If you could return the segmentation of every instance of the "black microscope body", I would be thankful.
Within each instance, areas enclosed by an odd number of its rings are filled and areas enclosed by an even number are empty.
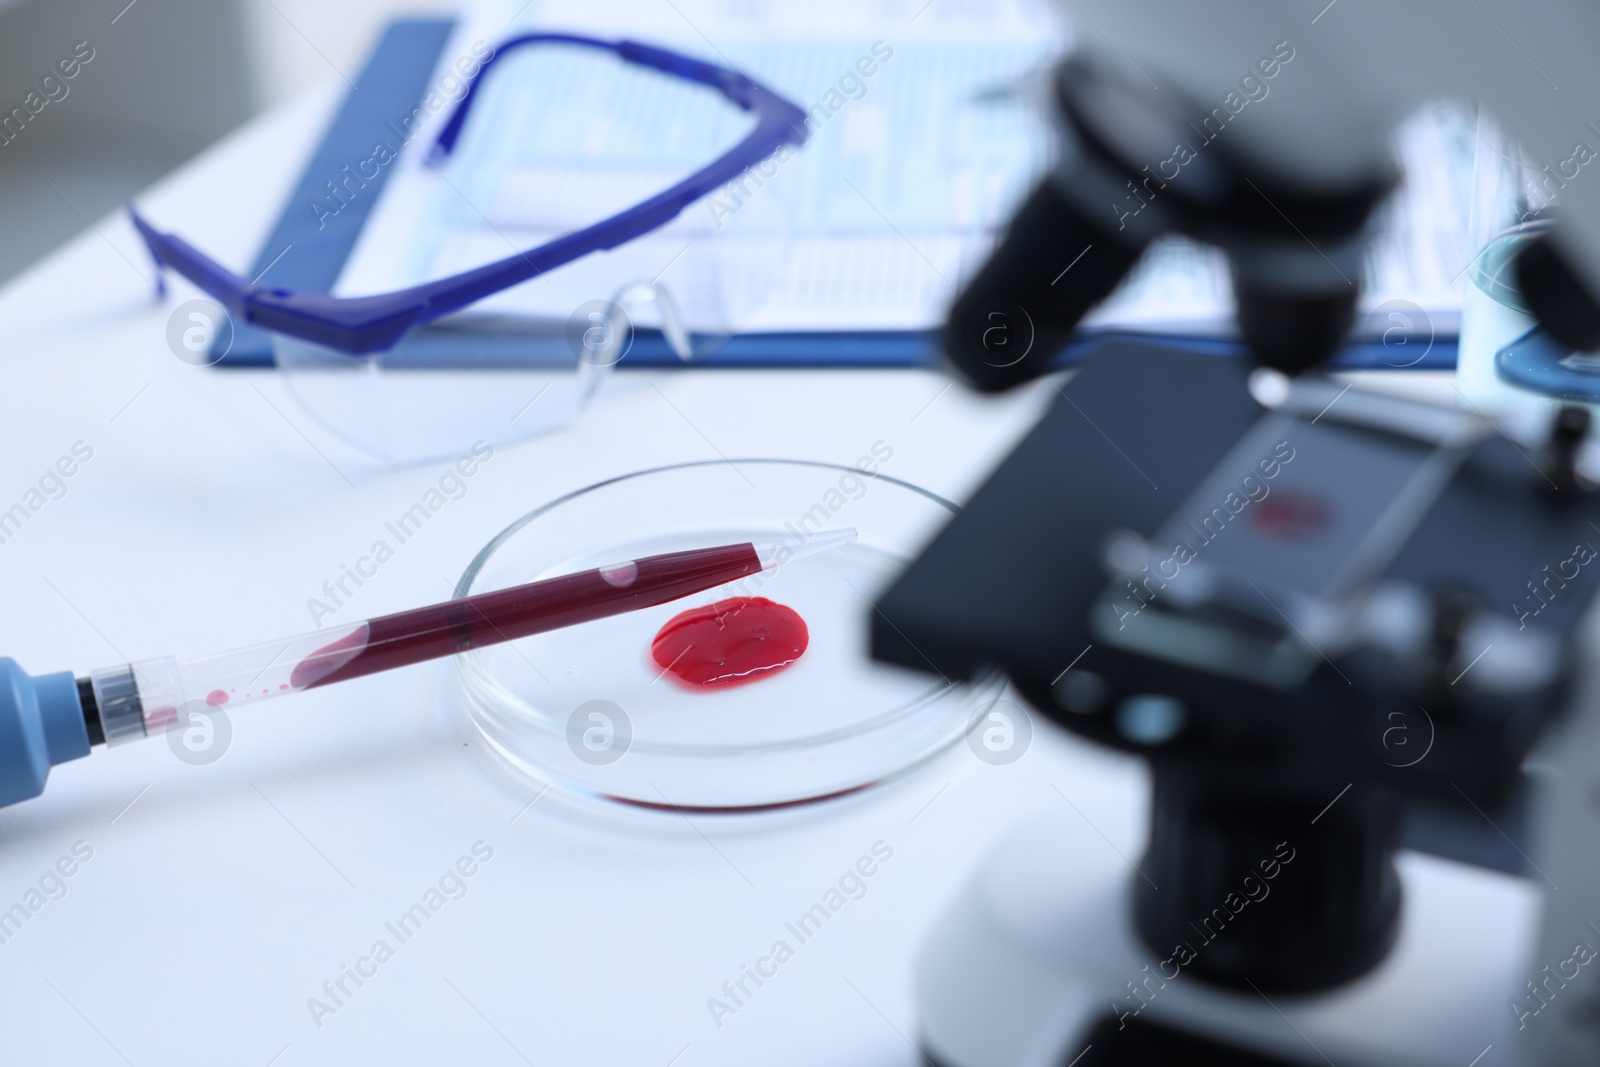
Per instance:
[[[1277,291],[1241,265],[1265,243],[1357,239],[1388,186],[1378,183],[1334,197],[1281,193],[1266,211],[1247,167],[1217,150],[1212,182],[1165,192],[1166,226],[1221,245],[1233,256],[1248,358],[1197,355],[1151,342],[1107,341],[1080,365],[1046,416],[877,602],[870,637],[876,659],[960,679],[997,667],[1039,713],[1082,736],[1146,758],[1154,781],[1148,848],[1131,883],[1138,934],[1163,956],[1238,888],[1240,877],[1285,847],[1295,851],[1268,901],[1244,910],[1188,969],[1208,982],[1275,995],[1331,990],[1371,970],[1394,945],[1403,905],[1394,860],[1406,809],[1441,802],[1491,817],[1520,786],[1524,756],[1570,695],[1577,627],[1596,593],[1600,506],[1577,468],[1589,414],[1563,408],[1543,448],[1518,445],[1477,414],[1374,395],[1317,375],[1354,319],[1355,289],[1328,276],[1322,288]],[[1088,213],[1053,173],[1030,198],[995,255],[955,302],[943,345],[955,370],[981,389],[1000,390],[1043,373],[1078,319],[1130,271],[1152,234],[1129,238]],[[1060,110],[1088,171],[1138,175],[1103,116],[1128,112],[1106,98],[1139,91],[1068,62],[1057,80]],[[1202,1034],[1164,1048],[1163,1055],[1208,1048]],[[1118,1062],[1166,1062],[1129,1046]],[[1137,106],[1160,118],[1166,104],[1145,99]]]

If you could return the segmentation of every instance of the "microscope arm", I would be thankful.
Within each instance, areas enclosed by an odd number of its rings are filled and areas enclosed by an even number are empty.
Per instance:
[[[1551,231],[1525,248],[1517,268],[1532,309],[1557,340],[1577,349],[1600,349],[1600,165],[1600,104],[1600,68],[1589,58],[1600,37],[1600,9],[1570,0],[1518,6],[1506,0],[1377,4],[1366,0],[1335,0],[1325,8],[1255,0],[1201,6],[1174,0],[1129,5],[1118,0],[1073,0],[1065,6],[1079,24],[1078,44],[1056,80],[1061,135],[1058,166],[1025,205],[1005,241],[953,306],[944,346],[955,365],[980,388],[1001,389],[1041,372],[1084,314],[1116,287],[1155,237],[1178,231],[1222,247],[1232,261],[1242,332],[1262,362],[1295,372],[1327,360],[1353,321],[1372,213],[1398,177],[1392,144],[1397,126],[1433,98],[1477,100],[1523,147],[1542,172],[1545,197],[1558,197],[1562,211]]]
[[[1562,205],[1562,219],[1524,267],[1535,272],[1526,288],[1547,327],[1576,348],[1600,348],[1600,168],[1587,166],[1600,158],[1600,72],[1592,58],[1600,38],[1600,8],[1574,0],[1375,3],[1364,0],[1337,0],[1326,7],[1255,0],[1208,6],[1171,2],[1131,5],[1108,0],[1082,0],[1077,10],[1103,34],[1085,29],[1084,46],[1116,53],[1127,71],[1211,107],[1222,103],[1230,92],[1247,103],[1225,132],[1237,154],[1267,172],[1309,189],[1333,190],[1358,184],[1385,167],[1394,126],[1431,99],[1450,97],[1478,101],[1518,140],[1543,173],[1542,184]],[[1240,81],[1280,41],[1296,52],[1279,77],[1263,83],[1269,94],[1251,102]]]

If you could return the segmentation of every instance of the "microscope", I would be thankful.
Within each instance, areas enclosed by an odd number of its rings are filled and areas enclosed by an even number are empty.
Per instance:
[[[1600,1062],[1600,724],[1592,658],[1600,499],[1584,470],[1589,410],[1560,407],[1540,443],[1514,442],[1469,403],[1439,407],[1345,385],[1321,373],[1354,321],[1374,213],[1398,180],[1391,139],[1397,125],[1435,97],[1477,101],[1551,166],[1560,216],[1516,261],[1519,288],[1544,331],[1570,351],[1600,349],[1600,177],[1559,167],[1596,136],[1587,124],[1600,96],[1600,9],[1574,2],[1228,2],[1069,0],[1080,38],[1048,83],[1059,142],[1055,163],[951,309],[942,344],[953,369],[979,390],[1000,391],[1043,373],[1084,314],[1118,286],[1157,237],[1181,233],[1227,253],[1248,360],[1199,355],[1123,339],[1102,344],[1076,371],[1052,409],[875,605],[873,656],[954,679],[998,667],[1037,713],[1090,740],[1144,759],[1152,786],[1144,825],[1115,825],[1063,804],[1004,835],[931,932],[915,965],[920,1048],[937,1067],[1090,1067],[1097,1064],[1561,1065]],[[1407,814],[1441,803],[1477,816],[1519,856],[1516,877],[1402,847]],[[1518,845],[1503,810],[1536,768],[1531,838]]]

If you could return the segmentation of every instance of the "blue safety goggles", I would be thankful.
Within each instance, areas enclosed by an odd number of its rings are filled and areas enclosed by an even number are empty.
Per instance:
[[[130,207],[131,218],[159,268],[174,270],[223,305],[237,320],[338,352],[360,355],[390,351],[410,330],[433,322],[484,298],[597,251],[612,249],[665,225],[696,200],[716,190],[786,145],[801,145],[806,138],[805,114],[799,107],[742,73],[662,48],[626,40],[613,42],[569,34],[526,34],[503,42],[474,76],[427,158],[433,166],[451,154],[485,75],[510,51],[534,44],[566,44],[611,52],[626,62],[715,89],[733,104],[756,117],[756,127],[723,156],[663,191],[611,217],[528,250],[453,276],[387,294],[347,298],[255,284],[232,272],[176,235],[160,233]]]

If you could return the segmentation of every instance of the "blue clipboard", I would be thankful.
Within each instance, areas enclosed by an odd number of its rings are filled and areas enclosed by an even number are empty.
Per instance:
[[[406,139],[402,121],[411,116],[427,90],[427,82],[456,24],[450,19],[410,19],[391,22],[307,165],[249,274],[258,280],[308,292],[331,292],[389,176],[389,167],[348,182],[345,170],[371,158],[380,144],[397,153]],[[732,337],[691,366],[715,368],[929,368],[941,363],[935,331],[849,331],[745,334]],[[415,331],[384,359],[387,367],[508,367],[572,361],[564,336],[532,337],[526,334],[433,327]],[[1435,340],[1420,358],[1373,341],[1348,344],[1332,365],[1340,369],[1453,369],[1458,354],[1455,338]],[[275,362],[268,334],[250,325],[240,324],[217,367],[271,367]],[[686,367],[656,330],[640,329],[618,369]],[[1205,355],[1234,356],[1246,351],[1236,340],[1161,336],[1161,341]],[[1056,366],[1071,365],[1114,334],[1094,333],[1070,343],[1057,358]],[[342,183],[341,209],[336,213],[326,211],[330,182]]]

